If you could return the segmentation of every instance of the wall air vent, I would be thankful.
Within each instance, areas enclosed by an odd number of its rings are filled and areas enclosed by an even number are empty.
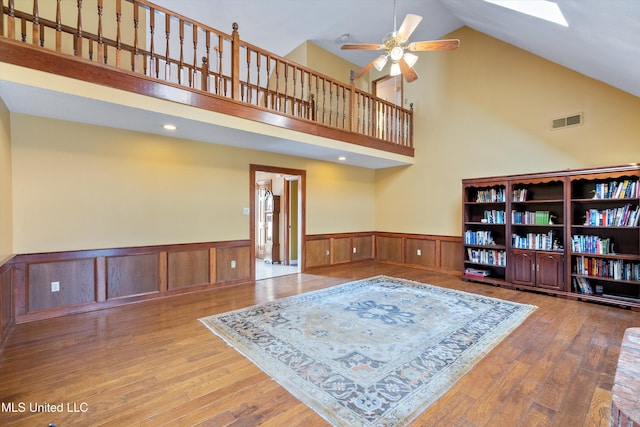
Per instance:
[[[554,119],[552,119],[551,124],[551,129],[554,130],[567,127],[571,127],[581,125],[583,124],[583,114],[581,113],[568,116]]]

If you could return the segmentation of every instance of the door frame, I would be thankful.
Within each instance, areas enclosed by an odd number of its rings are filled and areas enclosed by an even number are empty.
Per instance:
[[[305,248],[306,226],[306,170],[286,168],[274,166],[264,165],[250,164],[250,183],[249,187],[250,215],[250,222],[251,258],[250,262],[251,276],[251,280],[255,280],[255,255],[256,235],[255,237],[256,215],[255,195],[256,193],[256,172],[263,172],[287,175],[295,175],[300,177],[299,186],[300,219],[299,230],[300,239],[299,256],[299,265],[301,273],[305,271]]]

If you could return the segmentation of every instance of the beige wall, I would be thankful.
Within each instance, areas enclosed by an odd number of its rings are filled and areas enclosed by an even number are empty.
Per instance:
[[[286,58],[311,69],[317,72],[342,82],[346,84],[350,84],[350,70],[359,71],[359,66],[336,56],[314,44],[310,42],[305,42],[285,56]],[[369,86],[369,80],[368,76],[363,76],[355,82],[357,88],[367,90]]]
[[[366,231],[374,228],[375,172],[371,170],[217,145],[16,114],[12,114],[13,185],[14,253],[23,253],[242,239],[249,239],[249,216],[242,215],[242,209],[249,206],[249,163],[307,170],[307,234],[348,231]]]
[[[640,99],[468,28],[463,28],[449,36],[462,39],[458,51],[421,53],[416,68],[420,78],[415,82],[404,86],[406,98],[415,105],[415,166],[379,171],[376,176],[376,230],[446,235],[460,235],[461,179],[516,173],[524,173],[640,162],[639,124]],[[579,112],[584,113],[584,126],[550,131],[551,119]]]
[[[10,127],[10,114],[4,102],[0,99],[0,263],[6,259],[13,255],[13,236],[12,207],[11,150]]]

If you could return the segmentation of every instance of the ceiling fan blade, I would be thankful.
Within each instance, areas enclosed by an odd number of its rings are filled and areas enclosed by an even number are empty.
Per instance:
[[[341,49],[346,50],[379,50],[384,49],[384,45],[380,44],[345,44],[341,46]]]
[[[453,50],[458,48],[460,44],[460,40],[456,39],[450,39],[446,40],[441,40],[429,41],[415,42],[411,43],[406,47],[410,51],[423,51],[446,50]]]
[[[410,83],[414,81],[418,78],[418,76],[413,67],[409,66],[406,62],[404,58],[402,58],[399,62],[401,72],[405,79]]]
[[[413,14],[408,14],[405,18],[398,31],[397,32],[397,37],[402,40],[408,40],[411,35],[414,31],[423,18],[421,16]]]
[[[368,73],[374,66],[374,64],[377,58],[376,58],[364,67],[362,68],[353,75],[354,80],[359,78]]]

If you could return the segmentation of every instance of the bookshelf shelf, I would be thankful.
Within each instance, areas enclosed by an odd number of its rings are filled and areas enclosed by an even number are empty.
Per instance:
[[[536,290],[560,296],[624,306],[640,307],[640,166],[630,165],[504,176],[463,180],[463,213],[462,224],[463,234],[474,236],[489,232],[495,245],[479,245],[474,241],[464,238],[464,267],[490,270],[485,277],[463,274],[463,279],[527,290]],[[504,250],[504,266],[473,264],[469,250]],[[494,217],[500,220],[493,222]]]

